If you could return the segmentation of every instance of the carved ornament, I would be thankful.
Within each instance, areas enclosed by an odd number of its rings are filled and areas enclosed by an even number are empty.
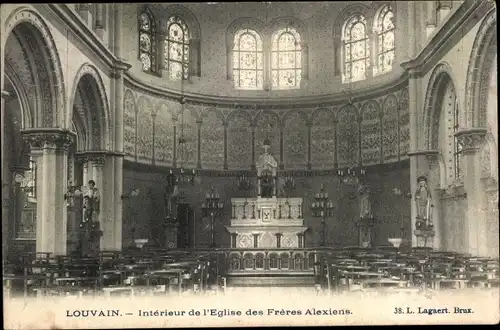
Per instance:
[[[487,130],[482,128],[474,128],[472,129],[462,130],[455,133],[455,137],[457,137],[458,141],[462,148],[462,152],[466,153],[469,152],[474,152],[478,150],[482,145],[484,143]]]
[[[76,134],[68,130],[56,129],[27,129],[22,131],[23,140],[27,142],[31,149],[51,149],[68,150],[70,146],[74,144],[76,140]]]

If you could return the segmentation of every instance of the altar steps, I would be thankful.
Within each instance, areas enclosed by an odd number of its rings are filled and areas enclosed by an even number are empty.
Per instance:
[[[297,287],[305,286],[306,287],[313,286],[315,282],[313,274],[309,273],[300,274],[294,273],[296,274],[227,274],[227,285],[232,287],[255,286],[266,287],[264,286]]]

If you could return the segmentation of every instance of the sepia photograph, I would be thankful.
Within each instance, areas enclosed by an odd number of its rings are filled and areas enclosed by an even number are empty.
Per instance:
[[[97,329],[286,326],[492,324],[500,323],[496,2],[489,0],[430,0],[422,1],[309,1],[145,3],[6,3],[0,5],[0,30],[3,329]]]

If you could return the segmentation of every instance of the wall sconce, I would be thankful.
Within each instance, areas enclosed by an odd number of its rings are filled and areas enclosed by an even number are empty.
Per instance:
[[[139,188],[136,188],[132,189],[130,193],[126,195],[121,195],[121,199],[124,200],[122,199],[127,199],[138,196],[140,192]]]

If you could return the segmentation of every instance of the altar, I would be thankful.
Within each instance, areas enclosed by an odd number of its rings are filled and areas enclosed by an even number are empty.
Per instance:
[[[256,181],[257,189],[257,196],[250,198],[231,198],[231,224],[226,227],[231,236],[231,248],[304,248],[304,233],[308,228],[304,226],[303,211],[303,199],[298,197],[291,198],[277,197],[278,178],[277,173],[277,163],[275,159],[268,151],[270,141],[266,140],[264,144],[265,153],[260,155],[256,163],[257,175]]]
[[[304,232],[308,229],[303,225],[302,198],[278,198],[274,196],[270,198],[263,198],[259,196],[254,198],[231,198],[232,214],[230,226],[226,227],[231,236],[231,246],[234,248],[300,248],[304,247]]]

